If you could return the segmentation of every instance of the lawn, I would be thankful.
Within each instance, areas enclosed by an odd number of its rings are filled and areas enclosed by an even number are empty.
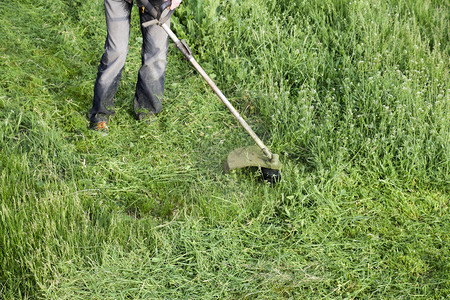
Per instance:
[[[245,169],[223,174],[222,163],[231,150],[254,143],[204,81],[174,47],[170,48],[163,110],[151,124],[134,120],[132,105],[142,42],[136,8],[133,12],[130,48],[120,87],[115,97],[116,113],[106,137],[90,130],[87,114],[92,104],[93,86],[106,34],[102,0],[13,0],[0,2],[0,203],[0,299],[220,299],[397,298],[442,299],[450,296],[449,127],[449,18],[450,5],[444,0],[319,0],[315,1],[231,0],[185,0],[172,17],[172,30],[190,45],[197,60],[261,138],[283,163],[281,183],[271,184],[262,181],[259,170]]]

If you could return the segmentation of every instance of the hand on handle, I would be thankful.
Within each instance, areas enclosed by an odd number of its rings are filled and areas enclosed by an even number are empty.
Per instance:
[[[183,0],[172,0],[171,3],[170,10],[174,10],[175,9],[179,6],[182,1]],[[167,0],[165,1],[169,1],[171,0]]]

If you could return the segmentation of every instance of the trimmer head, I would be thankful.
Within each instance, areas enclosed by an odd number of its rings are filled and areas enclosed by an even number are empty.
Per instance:
[[[250,146],[237,149],[231,152],[224,163],[224,171],[228,172],[234,169],[238,169],[246,167],[256,167],[261,168],[263,175],[265,180],[272,182],[279,181],[281,178],[280,170],[281,168],[281,164],[279,160],[279,156],[276,154],[272,154],[272,159],[269,159],[263,152],[260,147],[256,146]]]

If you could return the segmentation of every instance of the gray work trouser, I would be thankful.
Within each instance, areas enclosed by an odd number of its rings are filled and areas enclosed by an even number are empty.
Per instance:
[[[91,122],[103,121],[115,113],[113,109],[114,106],[113,99],[119,84],[128,51],[128,45],[130,33],[130,21],[132,4],[124,0],[104,0],[107,30],[107,35],[104,48],[104,53],[101,59],[94,88],[93,106],[89,113],[89,118]],[[167,63],[167,57],[169,41],[167,34],[159,25],[155,24],[145,28],[141,27],[143,41],[141,55],[142,64],[139,70],[134,99],[134,108],[137,118],[141,113],[148,114],[155,114],[160,112],[164,90],[165,75]],[[139,8],[140,22],[142,24],[153,19],[148,13]]]

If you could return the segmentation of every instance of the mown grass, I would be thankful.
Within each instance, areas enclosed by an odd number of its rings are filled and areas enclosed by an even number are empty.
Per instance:
[[[274,152],[280,154],[284,165],[282,183],[273,186],[260,181],[256,170],[222,174],[221,162],[232,149],[253,143],[191,67],[171,48],[164,107],[155,124],[141,124],[133,119],[131,100],[140,59],[140,37],[135,10],[128,60],[116,99],[116,116],[111,122],[111,133],[104,138],[88,130],[87,112],[91,105],[93,83],[105,36],[101,1],[12,1],[0,3],[2,22],[0,26],[0,173],[0,298],[100,299],[195,298],[446,298],[449,294],[449,120],[448,116],[449,6],[445,1],[355,1],[325,0],[310,2],[192,0],[182,4],[174,16],[173,29],[190,44],[198,60]]]

